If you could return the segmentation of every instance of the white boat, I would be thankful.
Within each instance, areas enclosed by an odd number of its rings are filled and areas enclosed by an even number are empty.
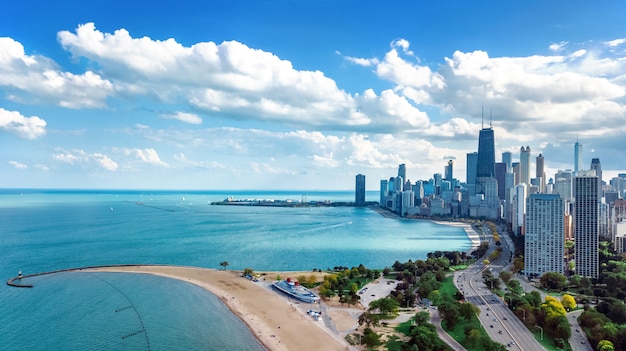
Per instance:
[[[297,282],[292,281],[291,281],[290,277],[286,280],[277,281],[272,284],[274,288],[292,297],[304,302],[311,303],[316,303],[320,301],[320,297],[316,295],[312,292],[306,288],[302,286]]]

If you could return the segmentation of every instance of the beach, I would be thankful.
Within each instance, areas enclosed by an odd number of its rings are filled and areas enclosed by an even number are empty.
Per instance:
[[[264,286],[241,277],[239,272],[231,271],[223,271],[203,268],[176,266],[138,266],[117,266],[93,268],[92,271],[109,272],[140,273],[157,275],[187,282],[203,288],[220,298],[228,308],[240,318],[263,345],[269,350],[347,350],[351,348],[339,335],[333,335],[331,331],[324,327],[323,321],[316,321],[304,312],[301,305],[309,306],[286,297]],[[267,279],[274,279],[273,275]],[[317,305],[310,305],[313,308]]]

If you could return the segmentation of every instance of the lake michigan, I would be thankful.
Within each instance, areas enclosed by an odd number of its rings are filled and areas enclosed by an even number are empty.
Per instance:
[[[389,219],[367,208],[341,207],[303,207],[217,206],[211,204],[227,197],[307,201],[354,201],[354,192],[293,191],[107,191],[0,189],[0,271],[5,280],[16,276],[19,270],[26,274],[85,266],[123,264],[164,264],[220,268],[220,262],[227,261],[230,269],[251,268],[258,271],[305,271],[363,264],[367,267],[381,269],[399,261],[425,259],[427,253],[437,250],[469,250],[471,242],[463,229],[419,220]],[[82,272],[55,274],[29,279],[36,287],[30,289],[0,287],[0,336],[5,342],[3,349],[40,349],[77,350],[81,349],[168,350],[174,349],[231,350],[259,350],[263,349],[243,323],[227,310],[216,297],[197,287],[183,282],[150,275]],[[368,192],[366,201],[377,201],[378,192]]]

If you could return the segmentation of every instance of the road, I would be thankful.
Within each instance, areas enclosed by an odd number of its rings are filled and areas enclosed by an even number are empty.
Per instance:
[[[507,346],[511,350],[545,350],[523,323],[508,308],[499,297],[490,291],[485,284],[481,273],[487,269],[491,269],[493,275],[497,277],[500,271],[508,266],[511,253],[510,244],[506,239],[501,241],[502,252],[498,258],[485,267],[480,260],[472,265],[467,270],[455,272],[454,279],[455,285],[464,294],[466,301],[472,303],[480,309],[479,320],[491,338],[495,341]],[[487,236],[484,240],[490,241],[490,249],[487,256],[494,250],[496,246],[491,237]],[[506,237],[502,234],[501,238]]]

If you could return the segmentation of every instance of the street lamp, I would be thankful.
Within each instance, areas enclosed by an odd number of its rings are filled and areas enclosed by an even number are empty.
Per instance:
[[[535,327],[540,329],[540,337],[542,341],[543,339],[543,328],[537,325],[535,325]]]

